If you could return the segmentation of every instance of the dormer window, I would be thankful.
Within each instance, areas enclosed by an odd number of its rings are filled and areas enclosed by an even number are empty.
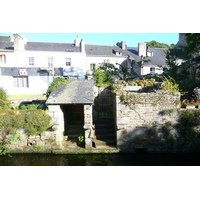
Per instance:
[[[113,51],[116,56],[122,56],[122,53],[118,51],[113,50]]]
[[[151,51],[147,51],[147,57],[153,57],[153,52]]]

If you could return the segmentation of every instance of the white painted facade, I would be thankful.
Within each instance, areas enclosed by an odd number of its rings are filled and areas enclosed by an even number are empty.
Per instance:
[[[37,44],[35,42],[33,50],[26,50],[27,40],[26,36],[21,36],[17,34],[13,34],[9,42],[13,42],[13,46],[8,49],[0,49],[0,87],[2,87],[6,90],[8,94],[44,94],[55,76],[62,76],[66,78],[74,78],[85,79],[87,74],[92,74],[93,66],[97,67],[102,63],[106,61],[118,67],[123,63],[124,64],[130,67],[129,56],[126,52],[126,46],[125,42],[122,42],[121,47],[111,46],[104,46],[103,48],[99,45],[90,45],[89,50],[95,51],[94,55],[88,53],[88,48],[86,51],[86,46],[83,40],[79,39],[78,37],[74,40],[74,44],[61,44],[64,45],[68,45],[68,48],[74,48],[74,50],[60,49],[56,50],[51,46],[57,43],[38,43],[39,46],[46,45],[42,50],[38,50]],[[135,68],[135,72],[139,75],[143,75],[151,73],[162,73],[159,68],[155,66],[145,66],[143,69],[139,68]],[[138,47],[138,52],[146,55],[146,43],[140,43]],[[26,74],[20,74],[20,70],[25,70]],[[104,51],[109,51],[108,56]],[[98,54],[98,50],[100,50],[100,55]]]
[[[114,65],[118,68],[120,66],[117,64],[122,64],[122,61],[123,63],[126,59],[127,58],[122,56],[120,57],[109,57],[97,56],[99,57],[91,56],[87,56],[87,71],[88,71],[92,72],[93,70],[91,69],[91,65],[95,65],[97,67],[101,65],[101,63],[105,62],[105,61],[110,63]]]

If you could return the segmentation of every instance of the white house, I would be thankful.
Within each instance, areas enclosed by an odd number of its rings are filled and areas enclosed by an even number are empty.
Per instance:
[[[145,63],[143,69],[133,66],[132,67],[132,72],[134,76],[143,75],[151,73],[163,73],[158,69],[157,65],[165,65],[165,57],[164,52],[167,49],[153,49],[147,48],[145,43],[139,43],[139,47],[127,47],[124,41],[119,46],[89,45],[85,44],[83,40],[77,37],[74,41],[74,43],[57,43],[35,42],[28,42],[27,36],[21,36],[18,34],[14,34],[10,36],[0,36],[0,87],[2,87],[6,90],[8,94],[44,94],[55,76],[62,76],[68,79],[84,79],[91,75],[94,67],[105,61],[108,61],[116,66],[122,65],[131,66],[131,60],[141,61],[141,58],[147,57],[151,58],[151,62]]]

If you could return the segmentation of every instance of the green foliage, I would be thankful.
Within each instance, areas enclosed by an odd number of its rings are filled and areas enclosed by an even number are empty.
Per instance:
[[[168,68],[166,71],[171,77],[175,79],[177,83],[179,83],[180,87],[183,91],[187,91],[187,95],[184,96],[184,98],[187,98],[192,95],[193,91],[194,88],[199,86],[200,82],[200,75],[199,71],[200,57],[199,53],[200,49],[200,34],[198,33],[187,33],[185,34],[186,38],[186,45],[180,49],[174,49],[167,52],[166,57],[166,62],[168,66]],[[178,61],[180,61],[181,59],[182,61],[181,66]]]
[[[180,87],[179,89],[179,84],[176,83],[176,82],[172,77],[168,76],[167,77],[165,76],[164,75],[163,80],[164,85],[163,83],[163,89],[171,92],[174,94],[176,92],[181,92]]]
[[[157,123],[154,123],[153,126],[149,127],[147,131],[147,135],[151,137],[157,137],[158,135],[158,127]]]
[[[0,144],[0,155],[7,155],[8,154],[10,150],[8,146],[9,145],[4,145]]]
[[[171,48],[175,48],[173,47],[176,45],[172,44],[170,46],[164,43],[160,43],[154,40],[153,40],[149,42],[146,42],[147,46],[153,48],[169,48],[167,49]]]
[[[53,90],[57,88],[61,85],[66,85],[66,81],[67,83],[66,79],[65,79],[62,77],[58,77],[56,78],[55,78],[47,90],[46,95],[47,99],[48,98]]]
[[[200,151],[199,147],[200,137],[200,110],[180,110],[179,113],[179,119],[177,127],[178,132],[180,136],[177,139],[177,149],[180,151]]]
[[[113,82],[113,78],[108,72],[104,71],[103,71],[99,68],[95,69],[93,72],[93,76],[96,82],[96,85],[101,86],[107,86],[112,85],[114,81]]]
[[[78,138],[79,142],[81,142],[81,143],[85,141],[85,139],[83,135],[80,135]]]
[[[169,122],[166,122],[162,128],[163,138],[166,140],[168,140],[172,138],[173,137],[171,133],[172,126],[172,122],[168,121]]]
[[[39,105],[31,104],[26,106],[24,105],[23,105],[19,108],[22,110],[34,110],[38,109]]]
[[[7,100],[7,95],[6,91],[2,88],[0,88],[0,100],[5,101]]]
[[[44,132],[50,125],[50,123],[51,117],[44,112],[34,111],[36,112],[32,112],[13,114],[1,114],[0,117],[0,130],[5,131],[6,129],[7,133],[5,134],[14,134],[18,128],[25,128],[28,130],[28,134],[31,135],[35,135]]]
[[[94,80],[95,80],[97,85],[104,86],[104,85],[107,86],[112,85],[114,82],[115,76],[117,72],[117,68],[115,68],[115,66],[107,61],[105,61],[98,67],[100,68],[95,69],[93,73]]]
[[[42,133],[50,126],[50,123],[51,117],[45,113],[35,112],[30,112],[26,114],[24,127],[27,128],[29,135],[34,135]]]
[[[186,57],[188,59],[194,59],[196,61],[200,61],[199,51],[200,49],[200,33],[187,33],[185,34],[186,38],[186,42],[187,44],[184,48],[183,46],[183,51],[184,57]]]
[[[132,74],[130,72],[130,68],[126,66],[123,66],[119,64],[119,68],[117,68],[112,64],[107,61],[103,61],[105,62],[101,63],[99,67],[93,71],[93,77],[96,82],[97,85],[102,86],[109,86],[113,84],[115,80],[116,76],[117,77],[121,80],[127,80],[127,78],[132,77]]]

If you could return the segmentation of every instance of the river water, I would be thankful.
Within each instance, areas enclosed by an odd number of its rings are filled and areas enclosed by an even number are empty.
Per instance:
[[[158,153],[138,153],[133,154],[131,153],[127,154],[117,153],[115,154],[75,154],[77,155],[68,154],[62,155],[64,154],[16,154],[10,155],[13,157],[5,156],[0,156],[0,166],[200,166],[200,153]]]

